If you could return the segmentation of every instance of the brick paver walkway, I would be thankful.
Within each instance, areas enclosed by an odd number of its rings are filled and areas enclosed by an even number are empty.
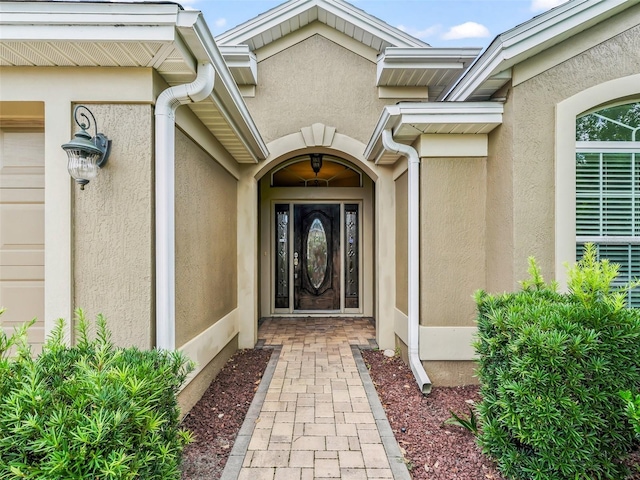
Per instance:
[[[321,319],[307,318],[297,320],[283,319],[268,319],[259,328],[259,337],[268,345],[283,345],[279,358],[255,424],[238,476],[239,480],[302,480],[318,478],[367,479],[409,478],[403,465],[391,467],[379,429],[379,423],[373,414],[350,345],[365,345],[376,335],[369,319]],[[395,442],[384,418],[391,439]],[[391,463],[400,462],[396,457]]]

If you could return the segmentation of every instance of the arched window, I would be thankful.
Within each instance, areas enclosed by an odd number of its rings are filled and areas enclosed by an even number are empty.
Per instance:
[[[640,276],[640,101],[609,106],[580,116],[576,122],[576,257],[581,259],[584,244],[588,242],[596,244],[599,256],[620,265],[618,283],[622,285]],[[640,307],[640,289],[636,289],[629,294],[629,306]]]

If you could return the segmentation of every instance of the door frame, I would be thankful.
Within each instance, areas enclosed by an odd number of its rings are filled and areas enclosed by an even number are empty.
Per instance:
[[[374,317],[375,300],[374,295],[375,276],[374,253],[374,182],[365,175],[362,187],[336,187],[332,188],[294,187],[270,187],[267,174],[260,180],[259,231],[259,260],[260,270],[258,278],[259,296],[259,306],[258,317],[276,316],[281,317],[314,316],[350,317],[357,316]],[[289,204],[291,218],[293,218],[293,204],[340,204],[340,225],[341,297],[339,310],[294,310],[292,286],[290,281],[290,302],[288,308],[275,308],[275,204]],[[344,204],[359,204],[359,230],[360,240],[359,263],[359,308],[348,309],[344,307],[344,215]],[[292,278],[293,261],[292,256],[289,263],[290,277]],[[292,239],[292,220],[289,226],[289,238]]]
[[[270,206],[271,241],[270,250],[270,278],[275,279],[276,259],[275,251],[276,247],[275,240],[276,236],[275,225],[276,205],[289,204],[290,220],[288,226],[289,254],[288,270],[289,300],[289,308],[275,308],[275,281],[270,281],[270,295],[271,311],[274,316],[281,314],[289,315],[310,314],[317,314],[322,316],[340,314],[358,315],[362,314],[362,303],[363,281],[362,268],[359,269],[358,278],[360,304],[358,308],[345,308],[345,270],[344,237],[345,233],[344,224],[344,207],[348,204],[358,204],[360,213],[363,209],[361,200],[326,201],[322,200],[286,200],[282,201],[272,200]],[[295,309],[295,295],[293,254],[295,241],[294,237],[295,233],[295,217],[294,210],[296,205],[339,205],[339,228],[337,233],[339,245],[339,309],[323,310],[316,309],[312,310]],[[361,212],[358,217],[358,231],[362,232],[363,225]],[[360,243],[358,253],[360,266],[362,263],[362,246]],[[362,244],[362,235],[359,236]]]

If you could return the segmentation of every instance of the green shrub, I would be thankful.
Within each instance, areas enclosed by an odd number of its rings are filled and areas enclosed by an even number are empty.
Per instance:
[[[183,447],[190,439],[189,434],[179,429],[176,395],[192,366],[179,352],[141,351],[135,348],[115,348],[103,317],[98,315],[96,339],[90,340],[88,334],[89,326],[82,311],[77,310],[77,346],[67,348],[63,341],[63,321],[59,322],[40,355],[34,359],[26,342],[26,326],[10,338],[0,332],[0,479],[159,479],[179,479],[179,466]],[[14,355],[9,357],[12,347]]]
[[[637,437],[640,441],[640,394],[633,395],[632,392],[627,390],[620,393],[621,397],[622,397],[626,404],[626,412],[635,431]]]
[[[624,403],[618,392],[622,390],[638,391],[640,384],[640,311],[626,308],[624,293],[612,290],[611,285],[617,274],[617,266],[596,260],[595,249],[591,244],[580,262],[569,271],[569,294],[558,293],[553,285],[545,284],[534,262],[530,260],[531,281],[524,282],[521,292],[494,296],[479,291],[476,296],[479,311],[477,351],[482,400],[477,406],[482,426],[478,441],[484,452],[495,459],[504,475],[510,478],[527,480],[602,479],[623,479],[627,472],[621,463],[632,446],[635,436],[626,415]]]

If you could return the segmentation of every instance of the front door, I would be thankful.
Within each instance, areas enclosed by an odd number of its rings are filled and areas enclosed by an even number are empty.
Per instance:
[[[294,249],[293,253],[294,285],[294,310],[340,310],[340,204],[299,204],[294,206]]]

